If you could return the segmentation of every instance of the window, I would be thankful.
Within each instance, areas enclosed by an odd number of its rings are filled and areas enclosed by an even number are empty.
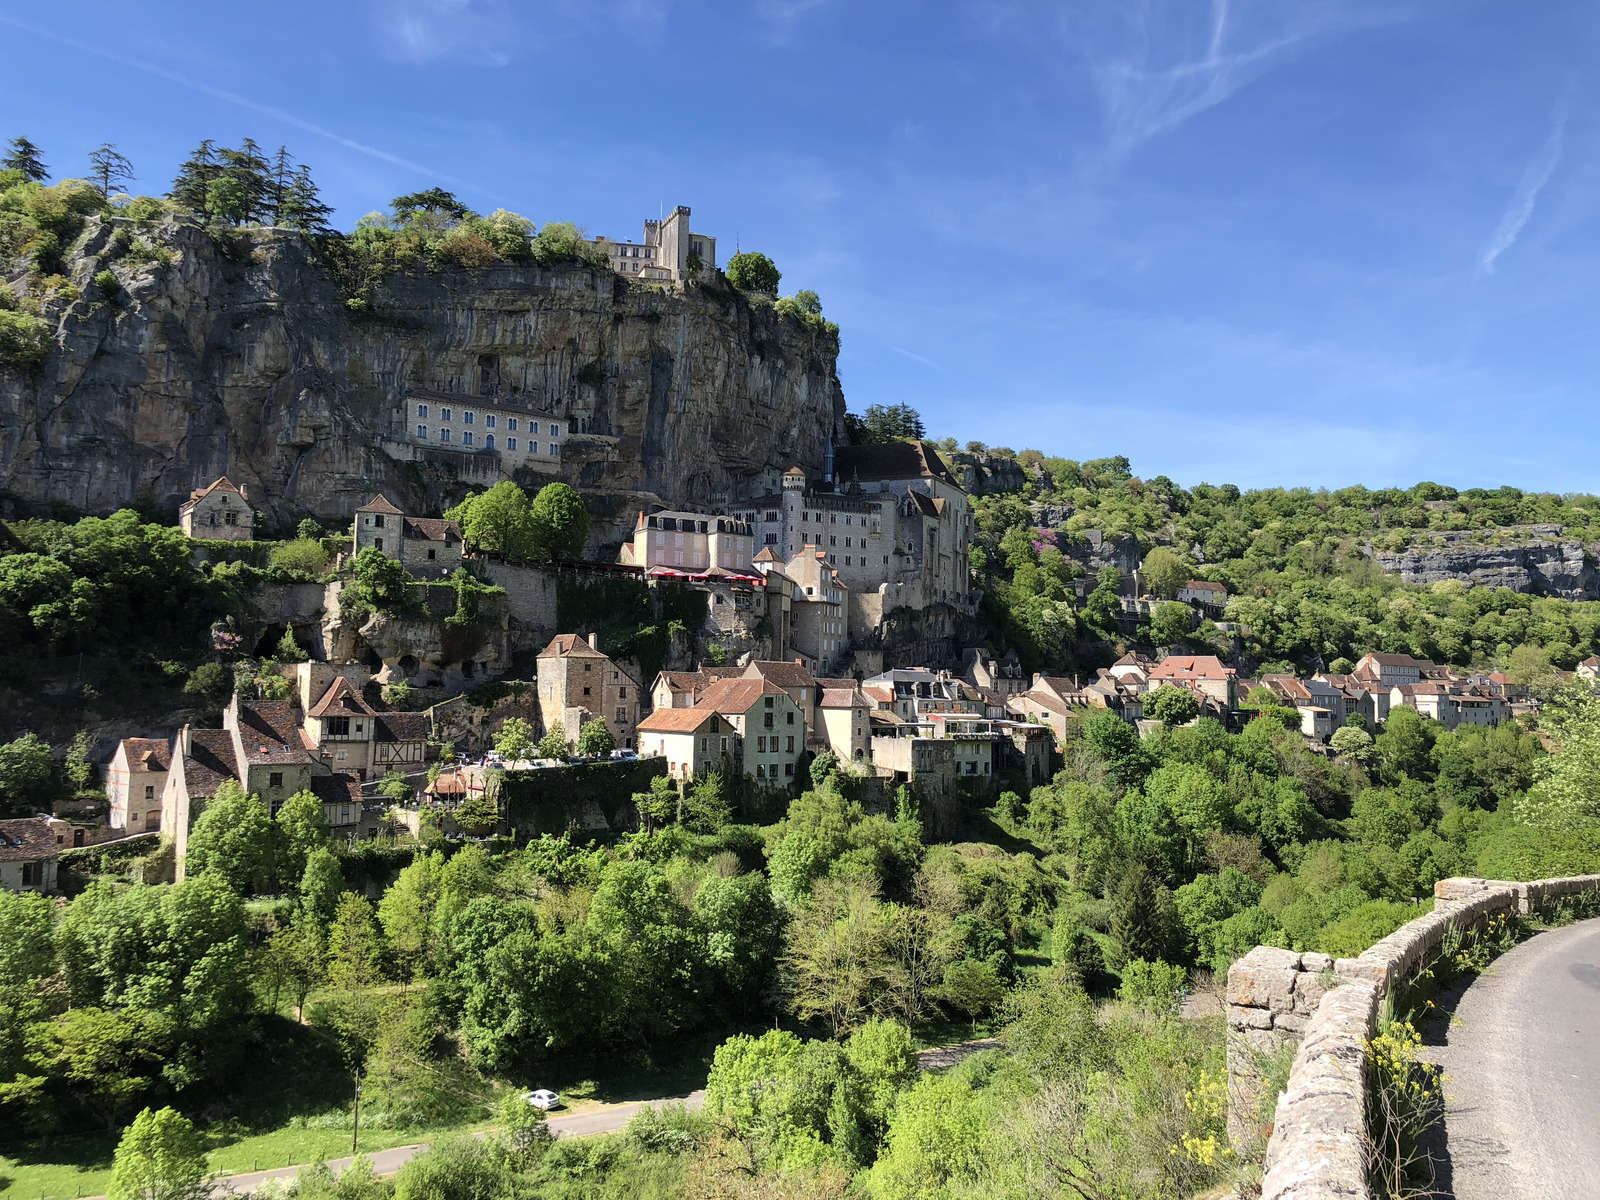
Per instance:
[[[830,547],[835,546],[837,541],[836,537],[831,537],[830,535],[829,542]]]
[[[444,406],[441,410],[440,419],[443,421],[450,421],[452,418],[452,409]]]
[[[506,441],[507,450],[513,452],[517,450],[517,437],[508,437]]]
[[[837,514],[830,514],[830,524],[837,524],[838,518]]]
[[[510,432],[517,432],[519,425],[518,418],[514,417],[508,418],[508,423],[507,427]]]
[[[774,698],[769,696],[765,698],[765,708],[771,709],[775,707]]]
[[[763,715],[763,727],[768,728],[773,728],[774,724],[774,713],[768,712]]]
[[[795,713],[791,711],[786,714],[786,723],[792,726],[795,722],[794,719]]]
[[[283,787],[283,776],[282,772],[271,772],[269,775],[269,787],[276,789]]]
[[[425,404],[418,404],[416,414],[420,418],[427,418],[429,414],[429,406]]]
[[[473,432],[469,430],[462,433],[462,444],[469,446],[473,444]]]
[[[24,862],[22,866],[22,885],[27,886],[40,885],[40,864],[31,862]]]
[[[375,537],[373,543],[375,548],[381,551],[384,549],[383,541],[383,537]]]
[[[558,436],[560,432],[559,426],[554,423],[549,424],[548,434],[552,437]]]
[[[619,699],[625,699],[627,695],[627,690],[625,686],[619,688],[618,693]]]
[[[233,511],[224,512],[224,525],[233,526],[237,524],[237,513]]]
[[[778,512],[769,510],[765,514],[765,520],[769,522],[774,522],[778,520],[779,516]]]
[[[552,441],[548,443],[549,448],[548,452],[550,456],[558,456],[559,450],[559,443]]]
[[[441,428],[439,431],[439,440],[443,443],[449,443],[451,440],[451,431],[447,428]]]
[[[794,737],[791,735],[786,738],[786,746],[785,748],[787,753],[793,753],[794,749]]]
[[[146,801],[155,799],[154,794],[155,790],[154,785],[146,785],[145,790],[145,797]]]
[[[794,768],[795,764],[793,762],[785,763],[785,776],[794,776]]]
[[[462,419],[464,424],[472,425],[475,420],[475,413],[471,411],[464,411]]]
[[[494,449],[495,445],[495,434],[487,434],[485,438],[485,448],[490,449]]]
[[[846,566],[851,566],[851,556],[847,555],[844,560]]]
[[[765,753],[767,748],[767,740],[765,736],[758,737],[757,753]]]
[[[586,698],[591,695],[591,687],[583,687],[583,694]]]
[[[427,552],[427,558],[430,560],[436,560],[436,549],[429,549]]]
[[[487,428],[492,429],[496,427],[496,416],[493,414],[486,414],[484,423]]]
[[[428,430],[426,425],[418,425],[416,428],[416,435],[418,438],[425,439],[428,437]]]
[[[350,718],[346,716],[326,718],[327,736],[344,737],[349,735],[350,727]]]
[[[756,777],[763,780],[766,776],[766,771],[765,764],[758,763],[757,768]]]
[[[852,539],[849,535],[845,539],[845,545],[848,549],[852,544]]]
[[[626,723],[626,709],[622,707],[617,707],[615,711],[615,719],[619,724]]]
[[[342,762],[346,760],[348,756],[346,750],[339,750],[336,755],[336,760]]]

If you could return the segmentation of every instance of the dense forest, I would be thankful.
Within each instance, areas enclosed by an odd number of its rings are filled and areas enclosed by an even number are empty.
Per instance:
[[[1401,583],[1374,563],[1373,552],[1423,545],[1443,531],[1473,530],[1486,547],[1516,541],[1521,525],[1559,524],[1568,540],[1600,539],[1600,497],[1535,494],[1508,487],[1460,491],[1427,481],[1408,489],[1267,489],[1243,492],[1231,485],[1182,488],[1163,476],[1141,481],[1122,457],[1079,463],[1026,450],[1014,456],[1027,474],[1022,489],[975,498],[979,534],[972,560],[985,592],[984,617],[996,640],[1015,644],[1030,665],[1061,668],[1101,666],[1120,640],[1154,648],[1184,644],[1260,671],[1310,671],[1372,651],[1396,652],[1459,666],[1504,667],[1519,647],[1537,648],[1549,667],[1565,670],[1600,650],[1600,603],[1577,602],[1445,580],[1427,587]],[[1081,602],[1072,583],[1087,574],[1076,538],[1092,529],[1113,538],[1136,537],[1145,565],[1145,586],[1169,597],[1187,579],[1213,580],[1228,587],[1227,630],[1208,619],[1191,631],[1189,613],[1159,611],[1134,632],[1118,623],[1118,572],[1102,568]]]

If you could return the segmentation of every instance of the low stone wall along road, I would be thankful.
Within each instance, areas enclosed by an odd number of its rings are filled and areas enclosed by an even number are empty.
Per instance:
[[[1451,1019],[1429,1023],[1428,1041],[1442,1041],[1427,1052],[1446,1072],[1447,1111],[1442,1138],[1436,1139],[1436,1195],[1463,1200],[1593,1200],[1600,1195],[1600,918],[1537,934],[1503,955],[1462,990]]]

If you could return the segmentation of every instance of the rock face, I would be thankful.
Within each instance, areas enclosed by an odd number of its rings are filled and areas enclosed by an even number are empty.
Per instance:
[[[87,512],[108,512],[144,493],[170,508],[222,473],[243,485],[271,527],[309,515],[340,522],[376,490],[416,512],[434,512],[485,478],[463,479],[458,455],[405,463],[388,453],[406,436],[404,397],[410,388],[499,395],[549,413],[569,433],[558,472],[518,481],[534,485],[559,477],[584,492],[596,517],[595,546],[619,539],[641,502],[699,506],[777,490],[781,471],[793,464],[820,474],[843,427],[844,402],[836,371],[837,343],[712,279],[669,289],[634,284],[604,269],[504,265],[391,273],[373,292],[370,313],[352,314],[311,244],[287,231],[259,231],[230,244],[170,217],[138,235],[172,254],[170,265],[117,263],[122,293],[107,304],[94,302],[93,275],[101,269],[120,218],[91,223],[68,255],[66,271],[86,297],[46,313],[57,322],[57,346],[37,373],[0,375],[0,489],[28,503],[61,502]]]
[[[1030,474],[1014,457],[990,453],[956,452],[948,455],[948,462],[964,490],[974,496],[1020,491],[1027,481],[1040,478],[1037,473]]]
[[[1600,600],[1600,571],[1596,567],[1597,548],[1562,536],[1562,525],[1537,525],[1504,530],[1500,536],[1514,538],[1518,544],[1495,546],[1482,543],[1478,531],[1434,533],[1432,538],[1437,544],[1395,552],[1367,548],[1379,566],[1408,583],[1425,584],[1454,578],[1475,586],[1506,587],[1518,592],[1535,592],[1576,600]]]

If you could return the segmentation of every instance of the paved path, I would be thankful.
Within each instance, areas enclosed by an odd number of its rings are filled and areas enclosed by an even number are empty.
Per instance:
[[[1445,1067],[1447,1112],[1441,1136],[1435,1137],[1436,1195],[1461,1200],[1593,1200],[1600,1195],[1600,918],[1540,933],[1512,949],[1457,993],[1453,1019],[1429,1023],[1425,1055]],[[1450,996],[1440,998],[1448,1012]]]
[[[616,1104],[604,1104],[576,1112],[551,1116],[547,1123],[555,1137],[579,1137],[620,1131],[641,1108],[682,1102],[692,1111],[703,1106],[705,1091],[697,1090],[684,1096]],[[949,1067],[978,1052],[998,1046],[998,1039],[987,1038],[954,1045],[923,1050],[917,1053],[919,1069],[926,1071]],[[294,1166],[233,1175],[218,1179],[212,1190],[217,1194],[246,1193],[269,1179],[294,1178],[305,1166]],[[394,1174],[411,1158],[427,1149],[427,1143],[418,1143],[369,1153],[376,1174],[382,1176]],[[354,1156],[329,1160],[327,1164],[335,1173],[342,1173],[354,1160]]]

